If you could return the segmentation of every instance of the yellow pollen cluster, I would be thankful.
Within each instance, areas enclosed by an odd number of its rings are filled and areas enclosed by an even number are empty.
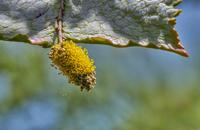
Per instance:
[[[91,90],[89,89],[93,88],[96,83],[94,61],[89,58],[88,53],[86,49],[83,49],[75,44],[74,42],[70,41],[66,41],[61,44],[57,44],[52,47],[50,53],[49,52],[49,57],[52,61],[53,65],[57,68],[65,75],[69,77],[69,82],[76,85],[81,86],[81,90],[84,89]]]

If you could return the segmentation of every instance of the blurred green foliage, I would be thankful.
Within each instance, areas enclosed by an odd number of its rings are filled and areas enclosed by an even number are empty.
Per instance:
[[[67,79],[61,75],[57,74],[57,70],[50,66],[50,62],[47,55],[49,50],[20,43],[8,43],[1,41],[0,44],[0,87],[3,95],[3,88],[9,92],[5,93],[3,97],[0,96],[0,130],[196,130],[200,129],[200,68],[200,61],[198,56],[200,47],[196,44],[194,50],[191,52],[192,56],[187,60],[173,54],[152,50],[140,49],[119,49],[108,47],[101,47],[97,45],[92,47],[88,46],[89,54],[95,59],[97,67],[97,86],[93,89],[91,93],[85,92],[80,92],[80,89],[67,83]],[[34,115],[30,115],[33,106],[29,105],[34,102],[42,103],[33,105],[39,109]],[[198,37],[193,37],[192,31],[196,34],[193,27],[190,33],[190,38],[195,44],[199,40]],[[47,119],[44,121],[42,117],[46,111],[50,110],[51,106],[56,106],[54,110],[47,114]],[[24,123],[13,123],[12,120],[20,120],[25,114]],[[40,104],[48,104],[45,109],[41,109]],[[51,113],[56,114],[58,118],[52,118]],[[3,76],[8,83],[1,82]],[[29,124],[29,127],[19,127],[19,124],[22,126]],[[53,121],[44,125],[49,119]],[[34,125],[34,122],[39,122],[38,126]],[[30,123],[30,120],[35,118],[37,119]],[[192,44],[186,48],[194,47]],[[185,36],[183,31],[180,36]],[[190,23],[190,30],[193,26]],[[180,26],[181,29],[187,26]],[[190,3],[187,0],[186,4]],[[12,118],[8,115],[13,115]]]

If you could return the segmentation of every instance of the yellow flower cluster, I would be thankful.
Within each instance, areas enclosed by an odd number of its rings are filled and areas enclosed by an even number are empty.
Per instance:
[[[88,53],[86,49],[83,49],[75,44],[74,42],[70,41],[66,41],[61,44],[57,44],[52,47],[50,53],[49,52],[49,57],[52,61],[53,65],[60,70],[63,74],[64,75],[69,77],[69,82],[73,84],[77,85],[81,87],[81,90],[85,89],[89,90],[94,87],[95,83],[96,85],[95,70],[94,61],[89,58]]]

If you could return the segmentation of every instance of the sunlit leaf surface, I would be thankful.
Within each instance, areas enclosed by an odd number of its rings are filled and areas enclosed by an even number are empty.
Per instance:
[[[142,46],[142,47],[155,48],[175,52],[184,56],[189,56],[181,44],[177,33],[174,28],[176,21],[175,17],[182,11],[174,7],[181,2],[178,0],[68,0],[64,2],[64,8],[62,21],[64,38],[71,39],[76,42],[85,43],[90,43],[111,45],[117,47]],[[60,0],[0,0],[0,39],[2,40],[21,41],[34,44],[47,45],[57,42],[56,23],[58,19],[60,4]]]

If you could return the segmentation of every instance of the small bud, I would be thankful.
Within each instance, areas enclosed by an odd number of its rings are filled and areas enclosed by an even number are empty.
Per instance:
[[[62,74],[68,77],[69,77],[69,83],[76,85],[81,87],[81,90],[85,89],[89,91],[90,90],[93,88],[96,83],[96,79],[95,74],[96,76],[94,62],[93,60],[89,58],[87,50],[85,48],[83,49],[75,44],[74,42],[70,41],[66,41],[62,43],[64,44],[57,44],[52,47],[49,54],[49,58],[52,60],[52,64],[62,72]]]

